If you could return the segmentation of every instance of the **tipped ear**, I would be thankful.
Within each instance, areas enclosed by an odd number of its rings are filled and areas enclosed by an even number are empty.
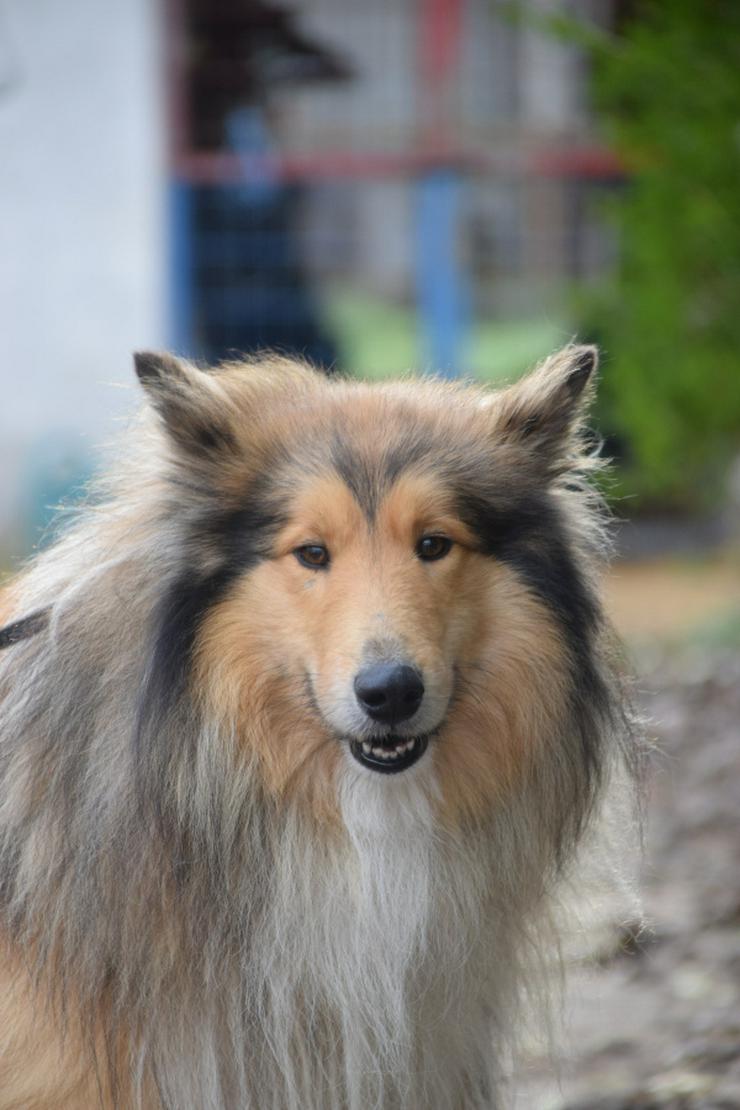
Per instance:
[[[214,452],[234,444],[227,416],[225,399],[213,378],[190,364],[167,353],[149,352],[138,352],[133,355],[137,375],[150,401],[161,417],[166,428],[175,442],[192,454],[202,455]]]
[[[598,356],[597,348],[592,346],[569,345],[543,362],[537,369],[502,394],[497,405],[497,435],[505,439],[517,440],[552,459],[567,453],[568,445],[578,428],[584,411],[592,395]]]

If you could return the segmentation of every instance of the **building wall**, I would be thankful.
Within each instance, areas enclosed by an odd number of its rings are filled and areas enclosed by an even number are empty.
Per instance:
[[[150,0],[5,0],[0,5],[0,274],[0,538],[22,503],[38,518],[40,507],[29,502],[52,495],[78,472],[88,469],[91,445],[111,437],[117,418],[131,411],[137,394],[115,386],[132,384],[131,350],[165,344],[165,151],[157,4]]]

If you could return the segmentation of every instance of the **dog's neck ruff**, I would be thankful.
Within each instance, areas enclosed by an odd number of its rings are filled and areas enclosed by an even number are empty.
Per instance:
[[[491,996],[509,1007],[508,960],[496,968],[490,926],[489,854],[482,837],[467,844],[444,834],[433,811],[437,787],[432,766],[400,776],[381,776],[357,766],[348,755],[339,786],[341,812],[348,837],[327,856],[326,845],[300,834],[298,827],[286,828],[263,930],[254,954],[264,1004],[260,1017],[267,1034],[260,1096],[254,1100],[261,1110],[317,1108],[363,1110],[373,1105],[388,1110],[456,1110],[462,1090],[470,1093],[465,1107],[490,1109],[500,1063],[494,1051],[496,1016],[490,1013]]]

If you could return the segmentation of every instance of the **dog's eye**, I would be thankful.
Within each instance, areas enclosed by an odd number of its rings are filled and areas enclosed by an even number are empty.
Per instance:
[[[416,549],[416,553],[419,558],[425,561],[436,561],[446,556],[450,551],[454,542],[447,537],[442,535],[428,535],[421,538],[417,544]]]
[[[312,569],[319,569],[327,567],[330,561],[328,549],[322,545],[316,545],[310,544],[296,548],[293,553],[301,564]]]

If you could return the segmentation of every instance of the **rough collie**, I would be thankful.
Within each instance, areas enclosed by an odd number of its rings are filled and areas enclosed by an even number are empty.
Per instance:
[[[595,461],[584,446],[582,419],[597,357],[593,348],[570,346],[518,384],[496,392],[422,379],[375,385],[328,379],[297,362],[267,357],[206,372],[168,355],[140,354],[135,365],[149,404],[124,444],[120,459],[75,525],[4,592],[0,663],[0,1106],[4,1110],[463,1110],[501,1106],[511,1037],[535,968],[547,959],[553,906],[617,767],[628,761],[634,743],[594,576],[603,543],[597,500],[586,478]]]

